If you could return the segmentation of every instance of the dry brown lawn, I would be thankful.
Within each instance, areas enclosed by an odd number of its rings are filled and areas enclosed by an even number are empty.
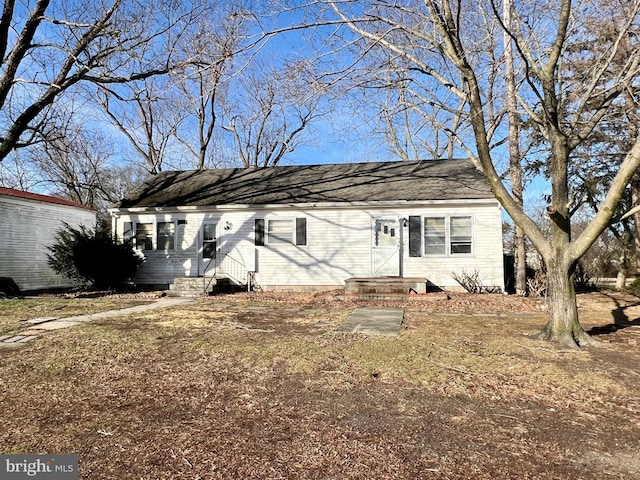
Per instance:
[[[640,335],[638,298],[619,294],[587,294],[579,296],[583,324],[598,336],[599,347],[579,352],[558,350],[555,346],[528,338],[544,325],[545,317],[538,302],[496,295],[454,295],[448,300],[406,301],[404,326],[397,338],[369,337],[336,333],[336,329],[358,304],[335,299],[332,295],[239,295],[204,298],[191,305],[100,321],[47,334],[17,350],[0,350],[0,451],[4,453],[78,453],[82,479],[570,479],[640,478]],[[11,317],[5,303],[0,303],[0,316]]]

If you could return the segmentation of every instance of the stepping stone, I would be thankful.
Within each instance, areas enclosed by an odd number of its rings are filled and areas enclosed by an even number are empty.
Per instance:
[[[39,317],[41,318],[30,319],[25,322],[33,325],[36,325],[56,320],[60,317]]]
[[[39,324],[38,328],[44,330],[54,330],[66,328],[76,326],[81,323],[77,321],[71,321],[60,319],[62,320],[55,320],[50,322],[42,323],[44,324]]]
[[[2,342],[12,337],[11,335],[2,335],[4,336],[0,336],[0,342]]]
[[[363,307],[356,309],[352,315],[348,317],[338,331],[348,333],[358,333],[370,335],[393,336],[397,336],[404,317],[404,310],[400,308],[376,307]]]
[[[31,336],[26,336],[23,338],[15,342],[16,343],[25,343],[30,341],[38,337],[35,336],[33,335]]]
[[[41,334],[45,332],[44,331],[43,329],[31,329],[27,330],[20,332],[21,335],[28,336],[36,336]]]
[[[15,343],[26,337],[23,335],[16,335],[2,341],[5,343]]]

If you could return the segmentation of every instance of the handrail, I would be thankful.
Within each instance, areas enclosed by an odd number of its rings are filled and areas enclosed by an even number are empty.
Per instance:
[[[252,287],[252,275],[246,268],[245,264],[231,256],[228,252],[223,252],[218,250],[213,258],[212,257],[204,268],[203,277],[203,291],[206,293],[211,284],[218,274],[223,274],[239,285],[246,285],[249,292]],[[214,272],[207,282],[207,273],[213,261],[214,263]]]
[[[205,267],[203,273],[203,293],[206,294],[211,284],[216,277],[217,271],[217,266],[215,262],[214,264],[214,274],[210,277],[208,283],[207,280],[207,272],[211,264],[211,262],[215,260],[217,256],[217,252],[216,252],[213,257],[209,259],[209,261]]]
[[[240,285],[246,285],[248,282],[248,272],[244,263],[236,259],[227,253],[224,253],[219,266],[220,273],[223,273]]]

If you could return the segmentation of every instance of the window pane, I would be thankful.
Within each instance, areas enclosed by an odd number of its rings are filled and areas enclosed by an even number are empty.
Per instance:
[[[207,258],[208,259],[212,258],[216,258],[216,242],[215,240],[213,241],[207,241],[203,243],[203,258]]]
[[[216,236],[216,224],[212,223],[204,223],[202,232],[203,238],[203,258],[209,259],[216,258],[216,251],[217,247]]]
[[[153,223],[136,223],[136,248],[144,250],[153,250],[153,243],[152,239],[153,235]]]
[[[426,217],[424,221],[425,254],[430,255],[442,255],[446,254],[446,241],[445,218],[432,218]]]
[[[123,229],[123,234],[122,236],[123,242],[127,242],[131,240],[133,237],[133,223],[131,222],[124,222]]]
[[[377,219],[375,222],[375,236],[374,243],[376,247],[393,247],[397,246],[397,242],[395,238],[395,227],[398,221],[394,220]]]
[[[268,242],[271,244],[293,243],[293,222],[290,220],[268,220]]]
[[[157,250],[174,250],[175,246],[175,224],[172,222],[157,222]]]
[[[451,217],[450,222],[450,231],[451,253],[454,254],[470,254],[472,251],[472,226],[471,217]]]
[[[203,228],[203,240],[206,241],[212,241],[216,239],[216,235],[215,232],[216,228],[216,224],[205,224]]]

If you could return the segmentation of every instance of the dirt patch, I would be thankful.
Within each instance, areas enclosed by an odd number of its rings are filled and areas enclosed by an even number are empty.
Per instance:
[[[598,348],[571,353],[529,339],[547,320],[537,301],[499,295],[452,295],[448,301],[405,302],[405,323],[398,338],[382,338],[336,333],[337,328],[359,303],[339,300],[331,293],[320,295],[244,294],[203,299],[192,305],[99,321],[50,334],[16,351],[0,351],[0,451],[8,453],[58,452],[79,454],[82,479],[227,479],[232,478],[285,479],[493,479],[638,478],[640,474],[640,355],[632,340],[640,335],[635,320],[636,297],[579,296],[585,327],[593,330],[614,324],[616,308],[629,318],[628,324],[597,334]]]

